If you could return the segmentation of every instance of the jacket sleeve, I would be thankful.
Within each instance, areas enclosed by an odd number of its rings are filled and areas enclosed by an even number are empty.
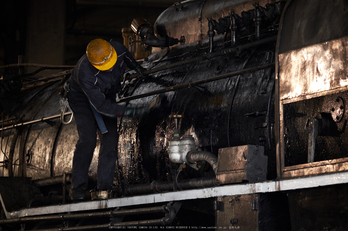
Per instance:
[[[145,69],[137,62],[136,61],[128,50],[126,48],[125,56],[124,60],[128,67],[134,70],[139,74],[141,78],[145,78],[144,73]]]
[[[135,70],[136,70],[137,67],[140,66],[136,61],[132,55],[126,47],[122,44],[116,41],[112,40],[110,40],[110,42],[115,48],[119,53],[124,54],[124,58],[123,59],[127,66],[132,69]]]
[[[135,70],[139,65],[129,51],[126,48],[124,60],[127,66],[132,69]]]
[[[92,73],[88,71],[88,68],[81,68],[79,72],[78,79],[80,87],[87,97],[92,106],[96,109],[99,113],[109,117],[115,117],[119,116],[125,111],[125,107],[120,105],[116,103],[116,100],[106,98],[106,96],[102,93],[100,89],[97,85],[98,80]]]

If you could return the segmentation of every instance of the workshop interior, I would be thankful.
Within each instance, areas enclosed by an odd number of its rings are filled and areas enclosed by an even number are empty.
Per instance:
[[[189,228],[221,230],[229,229],[269,231],[306,231],[315,230],[330,231],[347,230],[348,202],[348,134],[346,130],[348,117],[348,67],[348,2],[344,0],[325,1],[311,0],[190,0],[183,1],[137,0],[122,1],[110,0],[23,1],[17,0],[2,3],[7,11],[2,14],[2,46],[0,54],[0,110],[1,114],[0,141],[0,230],[80,230]],[[74,116],[62,93],[64,85],[79,58],[84,54],[88,42],[95,38],[114,39],[122,43],[144,69],[145,79],[129,68],[123,77],[117,102],[125,102],[130,112],[118,118],[118,156],[112,192],[109,198],[75,202],[70,199],[72,161],[78,136]],[[99,137],[89,172],[89,189],[95,188],[100,144]]]

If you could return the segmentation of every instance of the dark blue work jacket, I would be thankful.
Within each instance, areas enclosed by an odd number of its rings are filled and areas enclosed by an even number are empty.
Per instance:
[[[125,71],[127,66],[134,70],[137,64],[133,57],[124,45],[114,40],[110,40],[110,43],[114,48],[117,54],[117,61],[112,71],[101,71],[97,69],[89,62],[86,54],[82,56],[76,65],[68,82],[72,91],[83,92],[86,96],[93,107],[101,114],[111,117],[119,116],[124,109],[124,107],[117,104],[115,98],[121,87],[120,81]]]

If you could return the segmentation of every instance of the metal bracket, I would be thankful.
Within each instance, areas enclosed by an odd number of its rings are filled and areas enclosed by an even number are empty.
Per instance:
[[[319,131],[319,124],[318,119],[314,118],[312,119],[308,119],[306,126],[306,127],[308,130],[309,135],[308,138],[308,155],[307,159],[308,163],[314,162],[315,152],[316,139],[318,135]]]

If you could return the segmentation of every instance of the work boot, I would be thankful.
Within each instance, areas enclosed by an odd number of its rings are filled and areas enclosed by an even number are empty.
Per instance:
[[[90,199],[90,195],[89,191],[81,187],[80,187],[76,189],[71,189],[69,192],[70,197],[72,201],[82,201]]]
[[[103,200],[112,198],[112,190],[93,190],[95,191],[91,191],[91,196],[92,200]]]

